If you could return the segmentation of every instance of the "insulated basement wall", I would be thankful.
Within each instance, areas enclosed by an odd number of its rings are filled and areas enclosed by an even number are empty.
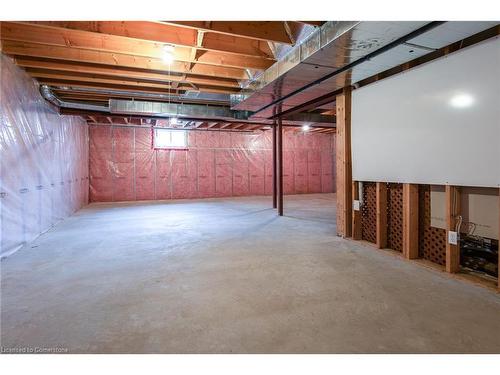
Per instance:
[[[1,162],[0,167],[0,256],[7,256],[34,239],[59,221],[68,216],[88,202],[88,127],[82,118],[71,116],[60,116],[54,110],[39,94],[38,85],[22,70],[14,65],[11,59],[0,53],[1,74],[0,97],[1,118],[0,143]]]
[[[272,131],[238,132],[210,131],[188,131],[188,150],[153,150],[152,145],[152,130],[148,127],[141,128],[137,127],[94,125],[90,127],[90,201],[96,202],[217,197],[263,195],[272,195]],[[334,135],[306,133],[290,130],[284,132],[284,194],[334,192]]]

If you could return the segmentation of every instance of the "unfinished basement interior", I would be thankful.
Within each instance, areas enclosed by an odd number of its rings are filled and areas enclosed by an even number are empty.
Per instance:
[[[1,54],[0,109],[1,343],[3,353],[262,353],[500,353],[499,235],[500,227],[500,22],[489,21],[1,21],[0,26]]]

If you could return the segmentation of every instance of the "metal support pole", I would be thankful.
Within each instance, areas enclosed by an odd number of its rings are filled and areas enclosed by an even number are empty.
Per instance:
[[[278,118],[277,141],[277,164],[278,168],[277,172],[278,202],[278,212],[279,216],[283,216],[283,146],[282,148],[283,142],[282,143],[283,134],[282,121],[281,117]]]
[[[273,124],[272,131],[272,152],[273,174],[273,208],[277,208],[277,146],[277,131],[276,124]]]

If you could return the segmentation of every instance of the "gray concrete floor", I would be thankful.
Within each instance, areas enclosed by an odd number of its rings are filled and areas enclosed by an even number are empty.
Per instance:
[[[500,296],[491,290],[449,277],[442,273],[393,256],[360,243],[344,240],[335,236],[335,197],[332,193],[286,197],[285,217],[278,217],[270,207],[270,197],[264,197],[90,205],[38,238],[34,243],[1,262],[1,338],[3,347],[63,347],[74,353],[429,353],[500,353]]]

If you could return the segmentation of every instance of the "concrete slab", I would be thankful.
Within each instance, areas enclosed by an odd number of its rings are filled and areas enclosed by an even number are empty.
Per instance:
[[[500,353],[500,296],[488,289],[449,277],[437,271],[385,254],[366,245],[338,238],[335,234],[335,197],[332,193],[286,197],[284,218],[276,216],[269,197],[258,197],[91,205],[81,210],[12,256],[1,262],[1,344],[4,351],[14,347],[62,348],[71,353]]]

